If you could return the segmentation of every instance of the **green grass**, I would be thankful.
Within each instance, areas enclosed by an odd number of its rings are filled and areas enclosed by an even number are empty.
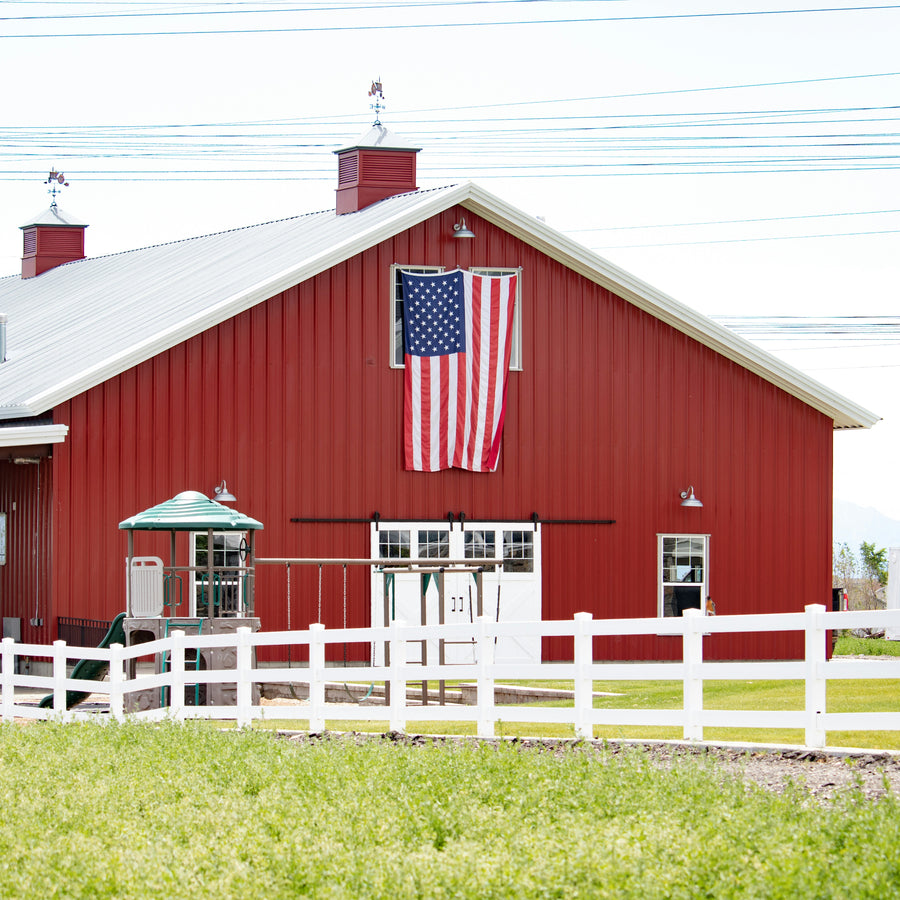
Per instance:
[[[0,896],[22,898],[239,898],[243,900],[291,898],[617,898],[885,898],[900,892],[900,803],[893,798],[867,802],[856,790],[823,804],[810,802],[798,787],[779,797],[723,776],[702,757],[679,758],[669,770],[656,769],[641,750],[566,749],[553,752],[502,745],[413,746],[386,741],[289,743],[255,731],[220,731],[208,725],[40,725],[0,727]]]
[[[874,638],[860,638],[847,635],[838,637],[834,649],[834,655],[873,655],[900,656],[900,641],[889,640]]]
[[[802,711],[804,704],[804,684],[800,680],[706,681],[703,688],[705,709]],[[682,681],[598,681],[593,684],[594,691],[616,695],[594,698],[594,708],[679,710],[683,704]],[[827,691],[828,712],[871,712],[896,711],[900,702],[900,680],[878,680],[851,679],[829,681]],[[788,729],[704,728],[704,739],[708,741],[803,745],[805,738],[803,727]],[[526,723],[516,718],[517,705],[500,706],[502,718],[495,731],[501,737],[522,736],[556,738],[572,738],[574,734],[573,726]],[[900,751],[900,732],[830,731],[827,736],[828,747],[849,747]],[[601,739],[645,739],[680,740],[683,736],[682,728],[662,726],[595,726],[594,737]],[[410,733],[461,735],[475,735],[475,724],[470,722],[439,722],[416,721],[412,709],[406,730]],[[389,727],[386,714],[384,720],[375,722],[328,720],[327,728],[337,731],[383,732]],[[277,720],[263,724],[265,728],[306,729],[307,721]],[[530,682],[538,686],[571,690],[573,686],[570,680]],[[541,701],[534,705],[572,707],[572,701]]]

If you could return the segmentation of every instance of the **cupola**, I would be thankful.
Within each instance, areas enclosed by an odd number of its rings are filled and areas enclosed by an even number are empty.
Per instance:
[[[338,215],[357,211],[388,197],[416,190],[416,155],[421,148],[412,147],[378,122],[354,144],[334,152],[338,157],[338,187],[336,193],[336,211]]]
[[[23,232],[22,278],[31,278],[65,263],[85,258],[84,233],[87,225],[67,214],[56,206],[55,202],[46,210],[21,227]]]

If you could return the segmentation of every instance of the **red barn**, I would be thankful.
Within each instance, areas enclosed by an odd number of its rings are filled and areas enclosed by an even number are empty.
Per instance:
[[[831,586],[832,434],[835,429],[871,427],[875,416],[473,184],[416,190],[415,152],[379,126],[357,144],[339,153],[338,209],[98,258],[84,258],[84,226],[55,208],[24,226],[23,274],[0,279],[3,353],[0,373],[0,524],[4,525],[0,602],[8,633],[47,643],[72,619],[108,620],[125,608],[125,539],[117,523],[188,488],[208,493],[225,478],[240,511],[265,523],[256,543],[260,557],[427,556],[505,559],[504,565],[485,577],[490,616],[561,618],[585,609],[597,617],[665,616],[712,601],[720,614],[788,611],[827,601]],[[404,465],[404,359],[400,271],[447,272],[457,270],[518,275],[511,361],[500,456],[496,471],[408,471]],[[364,568],[296,571],[288,610],[284,569],[270,566],[257,575],[256,610],[266,631],[322,620],[329,626],[369,624],[380,600],[377,576]],[[778,634],[754,639],[717,636],[708,651],[713,658],[794,656],[799,648]],[[670,637],[598,644],[607,657],[667,658],[681,652]],[[569,657],[571,648],[551,640],[543,646],[543,658]],[[461,586],[453,614],[469,616]]]

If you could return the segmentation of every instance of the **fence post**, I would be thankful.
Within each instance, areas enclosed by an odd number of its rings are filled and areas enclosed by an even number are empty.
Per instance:
[[[170,636],[171,645],[170,660],[170,678],[169,703],[170,715],[177,719],[184,719],[184,704],[186,683],[185,678],[185,632],[181,630],[174,630]]]
[[[52,663],[53,667],[53,712],[55,716],[65,718],[67,703],[65,683],[67,672],[66,641],[58,640],[53,643]]]
[[[593,739],[593,725],[591,721],[593,702],[591,667],[593,662],[592,651],[592,635],[590,629],[592,614],[584,612],[574,614],[574,667],[575,671],[574,692],[574,729],[576,739]]]
[[[685,667],[683,694],[685,720],[683,734],[684,740],[703,740],[703,727],[700,720],[703,709],[703,682],[702,678],[703,646],[702,620],[704,615],[699,609],[684,609],[683,618],[683,660]]]
[[[9,722],[14,720],[15,689],[13,676],[15,667],[15,640],[11,637],[3,638],[0,647],[0,654],[2,654],[2,672],[0,676],[2,680],[2,716],[2,721]]]
[[[486,616],[479,616],[477,620],[476,637],[476,649],[478,670],[477,681],[477,736],[481,738],[493,738],[495,734],[495,721],[496,717],[494,677],[493,673],[494,659],[494,643],[493,636],[490,632],[490,619]]]
[[[390,625],[390,653],[389,682],[390,686],[389,725],[390,730],[396,732],[405,732],[406,726],[406,678],[407,648],[406,641],[401,637],[400,630],[406,623],[396,618]]]
[[[823,672],[826,659],[826,632],[820,616],[826,611],[826,606],[819,604],[812,604],[805,607],[806,618],[805,635],[805,746],[813,748],[823,748],[826,744],[826,734],[822,724],[822,715],[826,712],[827,682]]]
[[[249,726],[252,720],[252,693],[251,689],[252,659],[250,636],[251,632],[249,627],[244,626],[237,629],[236,667],[237,671],[236,696],[236,720],[237,727],[241,728]]]
[[[109,667],[109,701],[111,717],[117,721],[122,721],[124,717],[124,683],[123,644],[115,643],[109,647],[110,658]]]
[[[311,732],[317,733],[325,730],[325,659],[324,625],[320,623],[310,624],[309,665],[309,691],[310,713],[309,728]]]

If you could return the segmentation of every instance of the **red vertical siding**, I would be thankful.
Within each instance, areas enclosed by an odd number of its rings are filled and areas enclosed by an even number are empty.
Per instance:
[[[237,508],[266,524],[258,542],[260,556],[368,556],[369,534],[366,524],[291,524],[291,517],[369,517],[376,509],[384,519],[444,519],[448,510],[465,511],[467,519],[615,519],[615,525],[547,525],[544,530],[544,617],[567,617],[584,608],[598,616],[654,616],[657,604],[657,533],[702,533],[711,535],[710,591],[721,613],[795,610],[826,599],[830,584],[832,432],[828,418],[468,212],[464,212],[477,237],[467,242],[449,238],[460,211],[452,209],[57,407],[54,420],[71,426],[68,441],[55,456],[57,566],[53,574],[56,615],[112,616],[123,607],[124,539],[117,522],[186,488],[209,492],[224,477],[238,498]],[[502,453],[497,473],[410,473],[402,470],[402,371],[389,368],[390,264],[522,267],[523,371],[512,373]],[[288,624],[283,571],[262,570],[258,582],[258,610],[267,629]],[[318,583],[315,570],[292,573],[291,625],[303,626],[318,615]],[[715,656],[775,656],[796,652],[795,642],[722,638],[711,647]],[[602,653],[666,658],[679,650],[663,639],[597,644]],[[365,624],[369,615],[367,572],[355,568],[348,573],[349,624]],[[324,574],[322,594],[326,625],[342,624],[343,586],[340,570]],[[705,507],[682,509],[678,493],[692,484]],[[142,551],[168,556],[167,542],[144,537]],[[571,651],[548,641],[547,652],[562,656]]]
[[[20,618],[22,640],[28,642],[46,643],[50,641],[53,612],[50,601],[50,561],[53,550],[51,524],[52,472],[49,458],[36,463],[18,464],[8,461],[0,462],[0,511],[7,514],[7,533],[6,564],[0,567],[0,605],[2,616]],[[30,625],[32,619],[44,620],[42,626]]]

